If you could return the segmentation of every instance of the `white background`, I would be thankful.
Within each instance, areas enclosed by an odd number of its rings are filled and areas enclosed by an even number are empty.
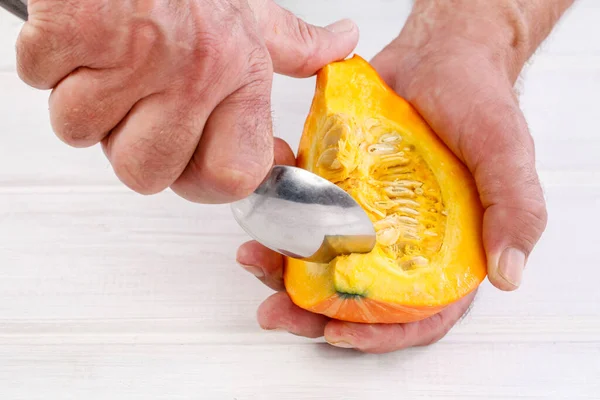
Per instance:
[[[6,13],[0,13],[0,399],[149,399],[378,399],[397,398],[484,399],[600,399],[600,267],[599,262],[600,184],[600,1],[582,0],[569,13],[523,75],[522,104],[537,144],[539,169],[547,196],[550,218],[548,228],[528,266],[521,290],[502,294],[485,281],[471,312],[437,345],[385,355],[364,355],[282,333],[262,332],[255,321],[255,308],[271,292],[235,264],[236,246],[248,239],[234,222],[227,206],[191,205],[169,192],[147,198],[134,194],[118,182],[99,148],[79,150],[64,146],[51,132],[47,111],[47,92],[38,92],[21,83],[15,73],[14,44],[21,22]],[[409,0],[291,0],[279,2],[315,24],[326,24],[346,16],[358,21],[362,36],[357,52],[368,59],[399,31],[410,9]],[[298,80],[276,77],[273,94],[276,132],[296,147],[313,92],[314,79]]]

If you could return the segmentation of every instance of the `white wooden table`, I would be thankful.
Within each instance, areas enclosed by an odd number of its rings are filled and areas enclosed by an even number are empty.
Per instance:
[[[442,398],[447,399],[600,399],[600,381],[600,143],[600,1],[580,0],[524,73],[522,104],[537,142],[539,169],[547,193],[550,224],[529,265],[520,291],[502,294],[485,282],[471,312],[443,341],[433,346],[384,355],[364,355],[282,333],[262,332],[255,321],[255,308],[271,292],[234,264],[235,247],[247,239],[225,206],[204,206],[187,203],[169,192],[146,198],[131,192],[118,182],[99,148],[76,150],[63,145],[51,132],[47,112],[47,94],[27,88],[16,76],[13,47],[21,22],[3,12],[0,19],[0,399],[312,399]],[[345,16],[356,19],[363,33],[357,52],[368,59],[398,32],[410,9],[409,0],[288,0],[280,2],[313,23],[324,24]],[[312,96],[314,81],[277,77],[273,93],[276,131],[295,148]]]

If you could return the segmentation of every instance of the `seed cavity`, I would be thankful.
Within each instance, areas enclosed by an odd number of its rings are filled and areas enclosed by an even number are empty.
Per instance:
[[[443,243],[447,213],[444,209],[443,200],[434,176],[408,137],[381,118],[368,118],[361,121],[347,115],[331,114],[319,128],[321,140],[317,149],[320,153],[315,164],[320,174],[352,194],[373,219],[378,243],[385,255],[406,271],[428,265],[432,255],[439,251]]]

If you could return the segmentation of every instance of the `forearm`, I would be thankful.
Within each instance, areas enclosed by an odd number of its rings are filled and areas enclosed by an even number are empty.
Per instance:
[[[443,42],[450,46],[455,42],[468,42],[472,46],[479,46],[509,64],[510,73],[515,79],[521,68],[550,33],[565,11],[573,4],[575,0],[512,0],[500,1],[478,0],[415,0],[413,10],[398,40],[398,44],[404,47],[425,49],[429,47],[439,49],[438,43]]]

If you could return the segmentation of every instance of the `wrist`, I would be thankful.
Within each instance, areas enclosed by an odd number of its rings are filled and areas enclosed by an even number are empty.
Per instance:
[[[431,58],[450,56],[465,52],[483,54],[505,71],[512,81],[516,80],[523,66],[547,36],[562,15],[575,0],[514,0],[499,2],[491,2],[487,0],[469,0],[447,1],[415,0],[413,10],[401,33],[391,45],[404,53],[414,55],[408,62],[407,68],[415,67],[422,57]]]

